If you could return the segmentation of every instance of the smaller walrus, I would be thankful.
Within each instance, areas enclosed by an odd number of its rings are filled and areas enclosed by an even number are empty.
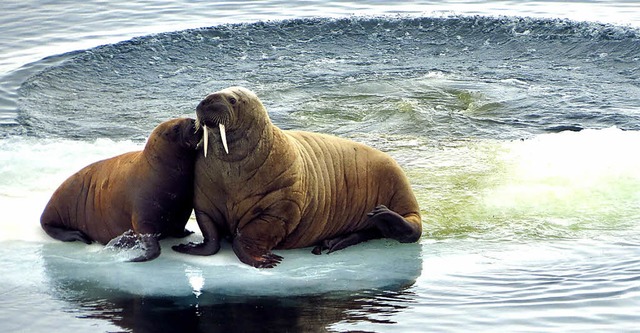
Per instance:
[[[160,253],[159,237],[183,237],[189,234],[185,226],[192,212],[194,171],[197,144],[201,139],[202,131],[196,131],[195,120],[188,118],[181,118],[163,122],[153,130],[143,150],[123,154],[88,165],[64,181],[53,194],[41,217],[41,226],[51,237],[63,241],[79,241],[90,244],[93,240],[105,245],[115,237],[125,234],[122,241],[131,246],[132,236],[141,242],[144,254],[130,261],[145,261],[155,259]]]
[[[316,246],[313,252],[318,254],[324,250],[331,252],[374,238],[392,238],[402,242],[416,242],[422,234],[422,224],[418,204],[409,182],[399,165],[387,154],[362,144],[332,136],[307,132],[282,130],[272,124],[264,106],[254,93],[242,87],[232,87],[209,95],[196,106],[197,126],[203,129],[204,154],[199,154],[195,163],[194,204],[195,216],[204,237],[203,242],[173,246],[175,251],[197,255],[210,255],[219,251],[221,238],[231,238],[233,251],[241,261],[255,267],[273,267],[283,259],[270,251],[275,248],[285,249]]]

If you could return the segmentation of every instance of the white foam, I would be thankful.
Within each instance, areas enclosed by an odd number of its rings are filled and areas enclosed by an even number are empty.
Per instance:
[[[567,219],[571,221],[584,221],[590,218],[609,220],[626,220],[640,215],[640,154],[636,151],[640,145],[640,132],[622,130],[615,128],[598,130],[584,130],[580,132],[565,132],[541,135],[531,140],[513,142],[506,144],[506,153],[499,158],[505,165],[505,171],[497,185],[489,188],[484,193],[484,202],[494,213],[507,212],[518,212],[531,216],[549,217],[550,222],[566,223]]]

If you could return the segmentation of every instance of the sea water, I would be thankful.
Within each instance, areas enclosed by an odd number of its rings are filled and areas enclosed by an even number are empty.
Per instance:
[[[640,303],[640,128],[640,23],[637,3],[592,1],[572,2],[453,1],[447,2],[277,2],[172,3],[88,2],[43,3],[10,1],[2,4],[0,52],[0,252],[0,328],[6,332],[167,331],[491,331],[635,331]],[[276,269],[258,270],[239,263],[227,243],[215,257],[191,257],[171,251],[170,245],[202,239],[193,218],[187,226],[197,233],[186,239],[162,241],[162,255],[153,262],[134,264],[125,261],[132,254],[107,247],[53,241],[39,227],[39,217],[52,192],[65,178],[89,163],[143,147],[146,137],[160,121],[179,116],[193,116],[198,101],[207,93],[232,85],[243,85],[257,92],[278,127],[329,133],[368,144],[389,153],[401,164],[412,184],[422,210],[424,233],[419,244],[401,244],[387,240],[373,241],[327,255],[313,256],[308,248],[276,252],[286,258]]]

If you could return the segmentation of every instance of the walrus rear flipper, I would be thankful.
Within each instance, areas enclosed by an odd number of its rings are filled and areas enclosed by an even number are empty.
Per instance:
[[[418,241],[421,236],[421,222],[417,213],[408,214],[404,217],[396,212],[391,210],[383,205],[379,205],[374,210],[367,214],[369,219],[382,234],[383,238],[389,238],[394,239],[402,243],[412,243]]]
[[[193,234],[194,232],[187,229],[183,229],[182,231],[174,232],[174,233],[169,235],[170,237],[177,238],[184,238],[189,236]]]
[[[235,237],[232,244],[232,247],[238,259],[244,263],[257,268],[273,268],[282,261],[283,257],[273,253],[272,252],[255,246],[242,239],[242,237]]]
[[[349,246],[353,245],[373,239],[384,238],[391,238],[403,243],[408,243],[415,242],[421,237],[421,228],[417,225],[418,221],[413,221],[415,224],[383,205],[379,205],[374,210],[367,214],[369,222],[372,228],[358,231],[324,240],[312,250],[313,254],[320,255],[325,249],[329,253],[343,249]]]
[[[45,224],[43,222],[42,227],[47,234],[53,238],[65,242],[78,241],[82,242],[86,244],[90,244],[93,242],[85,233],[81,231],[53,225]]]
[[[220,249],[220,235],[214,222],[208,214],[198,210],[194,210],[196,219],[204,238],[202,242],[198,243],[191,242],[187,244],[181,244],[173,246],[172,249],[177,252],[193,255],[197,255],[206,256],[216,254]]]
[[[356,244],[368,241],[368,240],[382,238],[382,235],[380,231],[376,229],[367,229],[355,232],[324,240],[312,250],[312,254],[320,255],[324,250],[328,250],[327,254],[332,252],[337,251]]]

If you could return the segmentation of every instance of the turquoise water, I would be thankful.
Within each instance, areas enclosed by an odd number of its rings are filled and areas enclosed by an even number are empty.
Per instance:
[[[583,1],[575,2],[450,1],[446,2],[282,2],[166,3],[74,2],[39,4],[26,1],[2,3],[0,50],[0,261],[0,326],[4,332],[169,331],[496,331],[635,331],[640,297],[640,156],[640,21],[636,2]],[[73,172],[96,160],[142,147],[152,128],[164,119],[193,114],[198,101],[208,93],[238,83],[257,92],[278,127],[329,133],[373,145],[396,158],[409,176],[422,209],[424,233],[420,244],[402,245],[382,239],[325,256],[312,256],[309,249],[277,252],[286,259],[274,270],[257,270],[240,264],[228,247],[213,257],[193,258],[169,250],[175,240],[162,241],[163,254],[151,263],[125,263],[128,254],[99,246],[54,242],[39,229],[39,215],[54,189]]]

